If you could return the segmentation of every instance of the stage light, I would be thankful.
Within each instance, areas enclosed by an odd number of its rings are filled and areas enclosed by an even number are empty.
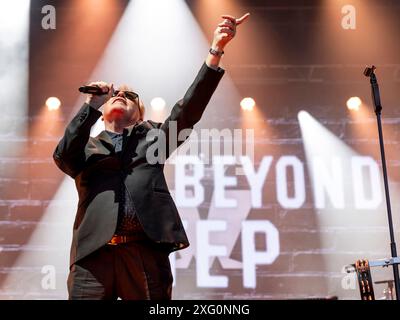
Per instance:
[[[350,110],[358,111],[359,110],[362,103],[361,99],[358,97],[352,97],[348,99],[346,105],[347,103],[347,108]]]
[[[19,138],[25,139],[28,129],[28,123],[26,123],[16,126],[14,120],[10,121],[12,119],[22,119],[26,117],[28,113],[28,94],[29,72],[29,32],[30,0],[22,0],[20,1],[10,1],[2,2],[2,6],[0,12],[0,69],[5,76],[0,76],[0,85],[2,89],[0,95],[0,103],[3,107],[9,103],[10,96],[10,92],[19,92],[13,95],[13,108],[2,108],[2,119],[0,127],[0,135],[6,135],[11,132]],[[0,150],[0,157],[4,156],[11,157],[16,156],[18,158],[23,151],[23,147],[20,147],[11,140],[9,141],[4,140],[1,145]],[[14,13],[19,13],[17,19]]]
[[[56,97],[49,97],[46,101],[46,105],[49,111],[60,109],[59,108],[61,104],[61,101]]]
[[[251,97],[247,97],[243,99],[242,100],[240,103],[242,110],[247,111],[252,111],[254,109],[255,103],[254,99],[250,98]]]
[[[326,273],[335,270],[332,266],[337,259],[339,252],[347,251],[352,253],[351,260],[360,255],[363,250],[367,249],[365,254],[380,254],[372,253],[371,247],[380,248],[386,248],[387,235],[383,232],[377,232],[371,237],[358,241],[360,229],[365,228],[384,229],[386,224],[382,189],[379,166],[378,162],[368,155],[359,153],[350,147],[342,138],[331,131],[309,113],[301,110],[298,115],[305,154],[305,162],[310,179],[313,196],[317,229],[322,230],[340,228],[347,231],[348,238],[337,240],[334,235],[324,232],[319,238],[322,247],[327,248],[335,237],[335,245],[334,254],[327,254],[323,257]],[[389,275],[380,274],[384,277]]]
[[[166,103],[164,99],[160,97],[156,97],[152,99],[150,103],[153,110],[156,111],[161,111],[165,109]]]

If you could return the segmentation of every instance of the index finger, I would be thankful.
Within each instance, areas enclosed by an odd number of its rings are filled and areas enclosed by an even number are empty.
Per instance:
[[[105,92],[108,94],[109,98],[113,96],[114,91],[114,87],[112,82],[111,84],[107,86],[107,90],[109,91]]]
[[[250,15],[250,13],[247,13],[245,14],[240,18],[236,20],[236,24],[239,25],[247,19]]]
[[[234,17],[230,15],[224,15],[220,16],[224,19],[228,19],[229,20],[236,25],[238,25],[240,24],[247,19],[250,15],[250,13],[245,13],[247,14],[244,14],[241,18],[237,19]]]

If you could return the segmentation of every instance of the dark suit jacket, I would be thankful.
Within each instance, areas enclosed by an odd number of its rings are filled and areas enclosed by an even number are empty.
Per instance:
[[[166,135],[168,144],[170,121],[176,121],[178,129],[192,128],[199,120],[204,110],[224,73],[223,69],[214,70],[203,64],[197,76],[182,100],[175,104],[170,115],[164,123],[157,123],[150,121],[144,121],[137,125],[124,128],[124,140],[121,154],[116,154],[111,139],[105,130],[96,137],[90,137],[90,129],[102,113],[85,103],[67,127],[65,133],[54,152],[53,158],[59,168],[74,179],[79,197],[79,201],[73,231],[70,261],[71,265],[107,243],[113,235],[116,229],[121,186],[126,187],[131,195],[138,218],[145,232],[154,242],[170,246],[171,251],[187,247],[189,243],[176,207],[168,189],[163,171],[163,163],[150,164],[146,159],[146,152],[149,147],[153,147],[163,139],[146,140],[146,135],[150,129],[158,129]],[[173,152],[173,148],[167,148],[167,156]],[[175,143],[178,147],[180,142]]]

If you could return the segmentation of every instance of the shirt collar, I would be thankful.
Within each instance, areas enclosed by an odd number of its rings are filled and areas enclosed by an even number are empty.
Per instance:
[[[117,137],[122,135],[122,133],[118,133],[106,130],[105,130],[110,137],[113,138]]]

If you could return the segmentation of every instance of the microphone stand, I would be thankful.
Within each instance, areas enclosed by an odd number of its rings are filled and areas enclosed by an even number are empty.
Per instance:
[[[390,238],[390,242],[391,254],[393,258],[397,259],[397,252],[395,240],[394,236],[392,216],[387,172],[385,155],[383,137],[381,119],[381,114],[382,108],[380,98],[379,88],[376,76],[374,71],[377,67],[373,66],[371,68],[367,67],[364,72],[365,77],[370,77],[371,88],[372,92],[372,98],[374,105],[378,128],[380,148],[384,182],[387,211],[389,227]],[[393,268],[394,280],[396,295],[396,300],[400,300],[400,291],[399,274],[398,263],[392,263]]]

